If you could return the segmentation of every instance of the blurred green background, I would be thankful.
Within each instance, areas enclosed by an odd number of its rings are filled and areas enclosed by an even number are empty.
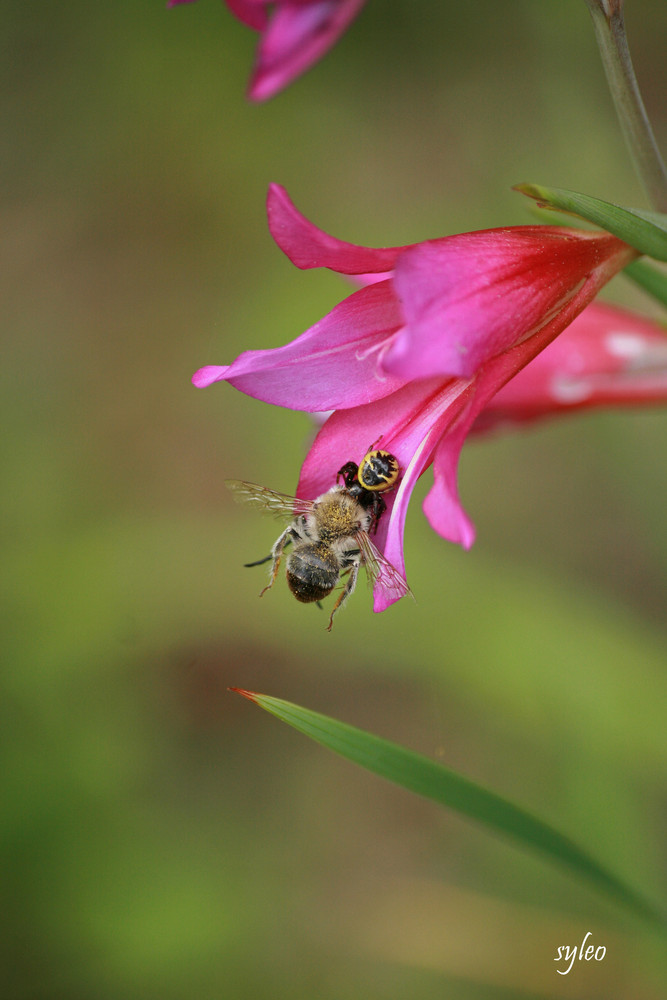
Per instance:
[[[267,235],[263,201],[269,181],[282,182],[308,217],[342,238],[378,246],[531,220],[528,201],[508,189],[522,180],[555,185],[645,207],[616,125],[584,3],[375,0],[320,65],[267,105],[251,106],[243,98],[256,38],[216,0],[166,10],[163,3],[38,3],[2,5],[3,393],[4,648],[2,678],[3,998],[26,1000],[269,998],[617,998],[656,1000],[665,994],[664,944],[587,887],[471,824],[342,762],[226,690],[232,684],[298,701],[436,757],[555,823],[655,899],[665,899],[667,645],[664,616],[667,547],[666,412],[596,414],[467,445],[461,469],[461,495],[479,530],[476,546],[466,554],[431,533],[419,508],[428,475],[411,508],[405,536],[409,579],[417,597],[375,617],[363,586],[327,635],[325,614],[297,604],[281,584],[258,602],[265,573],[241,565],[268,552],[276,525],[233,503],[223,479],[245,477],[291,493],[311,430],[306,416],[270,408],[220,384],[199,392],[188,381],[195,368],[290,340],[348,293],[340,278],[293,269]],[[667,5],[638,0],[628,10],[630,40],[644,96],[664,150],[667,146]],[[589,929],[607,957],[556,975],[557,946],[578,944]],[[621,276],[605,296],[657,316],[655,308]]]

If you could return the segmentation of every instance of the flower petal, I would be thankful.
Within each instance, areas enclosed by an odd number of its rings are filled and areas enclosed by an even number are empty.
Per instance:
[[[231,12],[239,21],[256,30],[260,31],[264,30],[268,22],[268,18],[267,5],[270,0],[225,0],[227,6]]]
[[[249,95],[253,100],[262,101],[271,97],[308,69],[332,47],[361,9],[366,0],[311,0],[307,2],[283,2],[279,0],[261,39],[257,53],[256,66],[250,82]]]
[[[655,323],[617,307],[595,302],[590,305],[539,355],[496,394],[478,418],[473,429],[477,433],[499,425],[527,422],[558,413],[602,406],[641,405],[667,401],[667,331]]]
[[[348,297],[311,328],[291,342],[279,348],[244,352],[230,366],[207,366],[197,371],[191,381],[200,388],[216,381],[227,381],[246,394],[273,404],[297,410],[313,411],[354,407],[383,397],[396,391],[406,380],[400,376],[386,375],[378,368],[378,354],[400,324],[401,317],[389,282],[382,282],[362,288]]]
[[[433,529],[444,538],[467,549],[471,547],[475,539],[475,528],[460,502],[457,483],[459,458],[468,430],[468,426],[462,426],[454,432],[444,436],[438,445],[435,453],[433,465],[434,473],[434,484],[424,500],[423,511]]]
[[[401,247],[379,249],[367,248],[336,239],[316,227],[297,210],[284,188],[274,183],[270,185],[267,198],[267,209],[269,228],[276,243],[296,266],[302,269],[325,267],[342,274],[359,274],[391,271],[399,254],[407,248]]]
[[[405,315],[405,326],[382,361],[387,371],[414,378],[437,374],[471,375],[480,365],[538,331],[587,285],[589,296],[578,298],[582,309],[603,283],[636,253],[609,234],[540,226],[535,226],[468,233],[420,244],[406,250],[396,262],[394,285]],[[589,281],[592,276],[605,274],[603,280]],[[611,260],[616,262],[610,272],[608,264]]]

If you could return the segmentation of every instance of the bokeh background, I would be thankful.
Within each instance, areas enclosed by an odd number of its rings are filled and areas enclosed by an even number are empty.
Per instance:
[[[291,493],[312,428],[306,416],[274,409],[220,385],[198,392],[188,379],[199,365],[226,362],[246,348],[280,345],[314,322],[348,292],[335,275],[297,272],[274,246],[265,227],[264,196],[269,181],[284,183],[300,208],[318,224],[348,241],[387,246],[460,231],[531,221],[529,202],[509,189],[522,180],[557,185],[645,207],[616,124],[584,2],[375,0],[319,66],[266,106],[243,100],[256,38],[216,0],[166,10],[163,3],[38,3],[2,3],[2,218],[4,645],[0,704],[4,786],[0,823],[4,877],[1,996],[16,1000],[166,1000],[288,997],[469,1000],[550,997],[656,1000],[665,994],[664,943],[583,884],[472,824],[352,767],[227,691],[232,684],[294,700],[432,755],[555,823],[656,900],[665,897],[666,635],[666,411],[593,414],[466,446],[460,492],[479,529],[477,545],[467,554],[432,534],[419,508],[428,475],[411,508],[406,531],[407,569],[416,598],[375,617],[363,586],[328,635],[325,614],[297,604],[281,584],[259,602],[265,572],[241,567],[269,550],[276,524],[232,503],[223,480],[244,477]],[[667,148],[667,5],[638,0],[628,9],[629,35],[644,97],[663,148]],[[557,946],[578,944],[588,930],[607,957],[556,975]],[[657,317],[657,309],[621,276],[604,295]]]

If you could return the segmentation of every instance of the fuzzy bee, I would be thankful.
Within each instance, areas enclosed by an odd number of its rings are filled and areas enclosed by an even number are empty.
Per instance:
[[[279,493],[255,484],[229,480],[226,484],[239,501],[291,521],[275,542],[270,555],[246,566],[253,566],[272,561],[270,579],[262,594],[272,587],[278,573],[283,553],[288,545],[293,545],[286,562],[286,577],[289,588],[297,600],[304,603],[319,602],[330,594],[343,576],[347,579],[330,615],[328,630],[332,628],[334,616],[354,590],[361,566],[365,567],[371,586],[379,585],[396,598],[411,594],[408,584],[376,547],[370,538],[386,508],[382,493],[392,488],[398,480],[400,470],[397,460],[387,452],[369,451],[359,466],[349,461],[338,472],[336,485],[313,500],[305,500]]]

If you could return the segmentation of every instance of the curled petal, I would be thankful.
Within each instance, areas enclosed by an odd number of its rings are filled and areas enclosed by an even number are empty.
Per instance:
[[[582,309],[603,283],[636,253],[608,234],[539,226],[475,232],[419,244],[406,250],[397,261],[393,283],[403,309],[406,324],[383,359],[383,366],[390,372],[416,378],[438,373],[467,376],[475,372],[484,362],[537,333],[577,297]],[[578,294],[586,286],[589,298]],[[610,261],[615,263],[609,274]]]
[[[459,458],[467,433],[467,427],[463,427],[457,432],[443,437],[436,449],[433,465],[434,471],[434,484],[424,500],[423,510],[431,526],[438,534],[467,549],[471,547],[475,538],[475,528],[460,502],[457,483]]]
[[[206,387],[218,381],[224,381],[231,366],[221,366],[207,365],[197,370],[193,375],[191,380],[195,387],[200,388]]]
[[[315,63],[333,46],[361,9],[366,0],[310,0],[306,3],[295,0],[278,0],[258,46],[256,64],[249,87],[249,95],[253,100],[262,101],[272,97]]]
[[[223,379],[254,398],[293,409],[311,411],[354,407],[387,396],[405,383],[401,376],[385,375],[378,367],[378,355],[402,321],[388,281],[361,288],[350,296],[306,332],[281,348],[243,352],[230,366],[207,366],[197,371],[191,380],[198,388]]]
[[[407,248],[399,247],[379,249],[367,248],[336,239],[316,227],[297,210],[284,188],[274,183],[270,185],[267,198],[267,212],[270,231],[276,243],[296,266],[302,269],[325,267],[342,274],[357,274],[385,272],[391,271],[399,254]]]

